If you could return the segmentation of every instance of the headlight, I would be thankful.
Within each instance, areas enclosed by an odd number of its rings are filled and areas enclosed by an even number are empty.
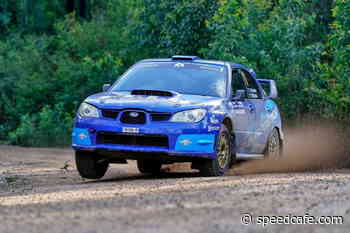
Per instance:
[[[86,103],[82,103],[79,108],[78,113],[81,117],[89,117],[98,118],[99,116],[98,109],[95,107],[91,105]]]
[[[173,122],[178,122],[193,123],[201,121],[205,116],[207,112],[205,109],[193,109],[195,110],[191,110],[179,112],[175,114],[174,114],[170,121]]]

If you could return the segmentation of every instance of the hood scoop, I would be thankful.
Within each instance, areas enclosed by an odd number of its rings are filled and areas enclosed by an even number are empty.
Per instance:
[[[176,94],[173,92],[169,91],[153,90],[133,90],[132,92],[131,90],[131,95],[136,95],[153,96],[157,96],[168,97],[172,97]]]

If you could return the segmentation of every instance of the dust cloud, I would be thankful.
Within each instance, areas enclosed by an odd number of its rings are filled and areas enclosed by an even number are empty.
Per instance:
[[[191,163],[173,163],[175,164],[163,165],[162,168],[162,172],[176,172],[178,173],[185,172],[183,173],[192,172],[197,171],[192,169],[191,168]]]
[[[309,171],[329,169],[346,166],[349,162],[345,152],[346,142],[344,139],[344,130],[338,127],[331,126],[330,124],[325,123],[323,124],[310,124],[296,128],[290,128],[285,131],[285,143],[283,156],[279,159],[273,159],[267,158],[259,160],[254,160],[241,163],[235,166],[229,171],[229,175],[239,175],[263,173],[275,173],[298,172],[305,172]]]

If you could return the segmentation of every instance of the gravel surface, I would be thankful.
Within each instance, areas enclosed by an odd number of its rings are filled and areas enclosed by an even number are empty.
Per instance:
[[[11,147],[0,147],[0,233],[46,232],[51,233],[70,232],[68,233],[133,232],[194,232],[203,233],[244,232],[248,233],[259,232],[318,232],[350,232],[350,170],[345,169],[320,172],[309,172],[238,175],[216,178],[202,178],[184,166],[170,167],[170,172],[157,178],[142,175],[138,173],[134,162],[124,165],[113,165],[101,181],[90,181],[81,179],[75,170],[72,151],[67,149],[34,149]],[[307,214],[314,217],[327,216],[342,216],[343,224],[326,225],[322,224],[297,225],[293,224],[272,224],[264,226],[258,223],[258,216],[303,216]],[[247,226],[241,223],[242,216],[247,213],[252,216],[255,222]]]

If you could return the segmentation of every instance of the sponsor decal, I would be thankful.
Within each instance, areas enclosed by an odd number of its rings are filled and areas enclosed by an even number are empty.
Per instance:
[[[222,72],[224,71],[224,68],[217,68],[210,66],[209,66],[202,65],[198,68],[207,70],[211,71]]]
[[[81,146],[91,146],[92,144],[89,133],[87,129],[78,128],[74,128],[73,132],[72,133],[72,140],[74,145]]]
[[[219,131],[220,130],[220,126],[208,126],[208,130],[209,132],[214,131]]]
[[[159,67],[159,65],[157,64],[146,64],[145,63],[137,65],[140,67],[147,67],[145,68],[150,67]]]
[[[80,132],[79,137],[81,140],[85,140],[88,136],[86,134],[82,133],[81,134]]]
[[[210,123],[215,124],[219,124],[220,122],[215,116],[211,116],[210,119]]]
[[[192,144],[193,143],[189,140],[187,139],[183,139],[185,140],[180,141],[181,144],[185,146],[188,146]]]
[[[236,109],[233,111],[237,114],[241,114],[239,115],[246,114],[246,111],[243,109]]]
[[[182,63],[177,63],[173,66],[175,66],[175,68],[183,68],[185,65]]]
[[[273,111],[275,107],[275,103],[273,101],[269,100],[266,102],[266,103],[265,107],[266,111],[271,112]]]
[[[127,133],[138,134],[139,132],[139,128],[133,128],[127,127],[123,127],[122,130],[123,133]]]
[[[181,152],[199,152],[210,153],[214,152],[215,136],[214,132],[211,134],[188,134],[180,135],[176,141],[175,150]]]
[[[242,102],[238,101],[239,102],[234,102],[233,105],[234,108],[243,108],[244,106]]]

